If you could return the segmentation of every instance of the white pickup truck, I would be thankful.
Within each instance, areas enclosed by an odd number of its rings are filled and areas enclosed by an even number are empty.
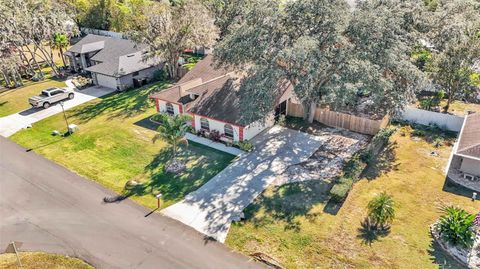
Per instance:
[[[50,107],[51,104],[67,99],[73,99],[74,97],[74,93],[65,89],[59,88],[48,88],[50,89],[43,90],[39,96],[30,97],[29,100],[30,105],[37,108],[41,107],[46,108]]]

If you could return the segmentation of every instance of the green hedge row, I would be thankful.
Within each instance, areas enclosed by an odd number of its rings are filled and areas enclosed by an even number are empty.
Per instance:
[[[390,137],[395,131],[395,129],[391,127],[381,129],[373,138],[369,146],[364,150],[360,151],[353,155],[351,159],[345,164],[344,169],[344,175],[336,180],[335,185],[331,188],[330,192],[331,200],[335,202],[343,202],[346,198],[355,181],[357,181],[364,170],[367,166],[388,142]]]

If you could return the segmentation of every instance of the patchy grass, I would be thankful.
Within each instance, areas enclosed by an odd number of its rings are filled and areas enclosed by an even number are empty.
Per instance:
[[[0,117],[6,116],[15,113],[22,111],[31,107],[28,102],[28,98],[32,96],[37,95],[43,90],[47,88],[54,87],[65,87],[66,85],[63,81],[59,80],[46,79],[46,80],[38,82],[31,82],[27,85],[22,87],[9,90],[0,93]]]
[[[479,113],[480,113],[480,104],[471,103],[467,103],[462,101],[456,100],[457,101],[453,101],[450,105],[450,107],[448,112],[456,115],[463,116],[469,113],[467,112],[469,111],[473,111]],[[446,104],[446,100],[442,100],[439,107],[443,108]]]
[[[200,61],[204,58],[204,56],[192,53],[185,53],[181,56],[185,59],[186,63],[182,65],[185,68],[189,70],[193,69],[194,66]]]
[[[180,158],[187,162],[187,170],[178,175],[165,173],[163,169],[166,162],[171,159],[171,153],[170,146],[160,140],[153,145],[152,140],[155,133],[150,127],[149,117],[155,113],[153,102],[148,101],[148,96],[159,87],[164,88],[168,86],[165,82],[122,93],[110,95],[87,103],[67,111],[68,121],[79,126],[79,131],[66,138],[51,135],[52,130],[66,131],[65,122],[61,113],[34,124],[33,128],[20,131],[12,136],[12,140],[62,165],[119,193],[125,193],[124,188],[127,181],[134,179],[142,184],[135,187],[129,194],[133,194],[132,199],[147,207],[156,208],[156,200],[154,196],[157,192],[162,192],[165,207],[181,199],[188,193],[196,189],[228,165],[234,156],[193,143],[180,149]]]
[[[343,205],[339,208],[327,202],[329,198],[327,194],[330,186],[321,181],[291,184],[279,187],[270,187],[251,205],[245,210],[246,220],[232,225],[226,244],[248,255],[255,252],[262,252],[278,260],[287,268],[457,268],[458,265],[443,254],[439,247],[434,244],[429,233],[429,225],[435,222],[441,214],[438,208],[442,205],[452,203],[460,206],[473,213],[478,211],[480,201],[470,202],[471,192],[449,186],[444,186],[445,180],[443,173],[452,146],[441,145],[438,149],[424,139],[416,139],[410,135],[402,136],[397,132],[391,139],[392,144],[383,152],[378,164],[373,167],[364,178],[355,184]],[[383,191],[392,195],[396,204],[396,218],[390,228],[380,233],[372,233],[365,222],[367,203],[378,193]],[[438,152],[439,156],[431,156],[432,151]]]
[[[24,268],[47,269],[92,269],[95,268],[79,259],[65,256],[57,254],[52,254],[37,252],[20,252],[19,254],[20,260]],[[7,269],[15,269],[19,268],[16,258],[16,254],[0,254],[0,268]]]

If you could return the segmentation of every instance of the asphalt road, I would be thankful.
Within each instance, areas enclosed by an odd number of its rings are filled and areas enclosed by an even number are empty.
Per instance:
[[[112,204],[103,204],[101,199],[114,194],[94,182],[79,176],[60,166],[1,137],[0,138],[0,252],[4,251],[10,241],[23,241],[22,251],[43,251],[68,255],[78,257],[92,264],[97,268],[264,268],[262,264],[257,263],[217,242],[209,240],[193,229],[156,212],[146,217],[150,210],[128,200]]]

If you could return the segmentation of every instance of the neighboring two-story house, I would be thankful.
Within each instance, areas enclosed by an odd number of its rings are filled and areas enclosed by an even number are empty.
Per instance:
[[[130,40],[89,34],[83,38],[69,49],[65,54],[71,69],[77,72],[90,74],[94,84],[113,89],[122,90],[145,84],[153,78],[155,72],[163,67],[162,62],[158,59],[152,58],[146,59],[144,54],[146,46],[142,44],[137,44]]]

